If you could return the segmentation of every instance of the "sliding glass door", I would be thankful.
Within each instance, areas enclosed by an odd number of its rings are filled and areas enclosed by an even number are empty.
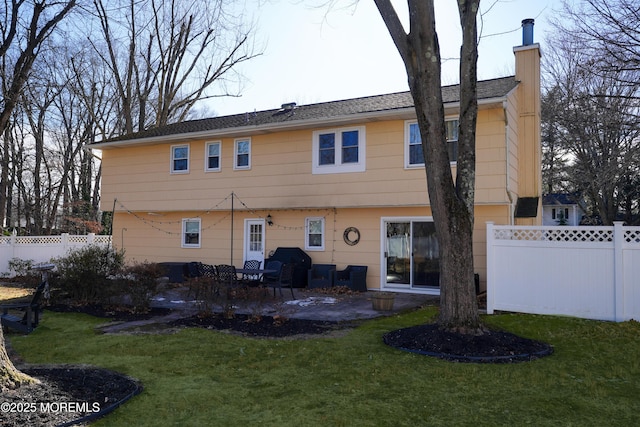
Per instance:
[[[439,289],[439,249],[433,222],[425,218],[409,219],[391,219],[383,219],[383,229],[385,234],[383,252],[384,256],[383,269],[383,277],[386,277],[385,288],[412,289],[418,288],[435,291]]]

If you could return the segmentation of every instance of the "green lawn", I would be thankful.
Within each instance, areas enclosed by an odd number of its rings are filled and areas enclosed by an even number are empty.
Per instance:
[[[96,424],[100,426],[365,426],[627,426],[640,425],[640,323],[609,323],[557,317],[507,314],[487,317],[486,322],[521,335],[551,343],[556,348],[553,355],[533,362],[505,365],[458,364],[403,352],[384,346],[381,334],[394,329],[427,322],[435,316],[435,309],[431,309],[370,321],[343,336],[300,340],[278,340],[245,338],[222,332],[194,329],[166,335],[102,335],[95,333],[93,327],[104,320],[76,314],[46,313],[40,326],[29,336],[9,336],[14,349],[29,363],[87,363],[119,371],[142,380],[145,391]]]

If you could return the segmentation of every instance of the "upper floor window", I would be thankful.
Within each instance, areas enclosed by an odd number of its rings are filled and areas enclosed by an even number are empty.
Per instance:
[[[205,171],[220,171],[221,167],[220,163],[221,155],[221,142],[210,142],[206,144],[205,163]]]
[[[175,145],[171,147],[171,173],[189,173],[189,145]]]
[[[239,139],[235,140],[235,154],[234,169],[251,169],[251,140],[248,138],[245,139]]]
[[[318,174],[325,173],[360,172],[365,170],[366,147],[365,140],[365,127],[356,127],[354,128],[347,128],[318,131],[313,132],[313,172]]]
[[[408,121],[405,127],[405,167],[411,167],[424,166],[424,161],[421,137],[418,125],[416,121]],[[458,128],[459,122],[456,118],[455,120],[446,120],[445,123],[446,138],[450,162],[455,164],[458,154]]]
[[[305,237],[305,250],[324,250],[324,217],[310,217],[306,218],[305,229],[306,236]]]
[[[193,218],[191,219],[182,219],[182,245],[180,245],[184,248],[199,248],[201,245],[200,237],[201,235],[201,222],[200,218]]]

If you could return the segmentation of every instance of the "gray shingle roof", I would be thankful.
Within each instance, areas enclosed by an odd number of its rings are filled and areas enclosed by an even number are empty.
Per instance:
[[[154,138],[210,131],[277,124],[286,122],[291,123],[308,120],[317,120],[354,115],[406,109],[413,107],[413,101],[409,91],[403,92],[350,99],[297,106],[293,111],[280,109],[262,111],[186,121],[121,136],[104,142],[130,141],[138,139]],[[496,98],[501,98],[507,95],[518,83],[513,76],[489,80],[478,81],[478,100]],[[459,85],[442,86],[443,103],[447,104],[459,102]]]

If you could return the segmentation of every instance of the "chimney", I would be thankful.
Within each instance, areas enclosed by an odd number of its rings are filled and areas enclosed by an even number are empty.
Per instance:
[[[520,218],[516,221],[516,225],[541,225],[541,206],[539,202],[542,192],[542,184],[540,167],[541,161],[541,133],[540,66],[541,53],[539,43],[534,43],[533,36],[534,19],[523,19],[522,24],[522,45],[513,48],[515,59],[515,78],[518,82],[517,127],[519,135],[517,144],[518,170],[523,172],[517,186],[517,193],[520,205],[530,201],[532,209],[536,209],[536,218]]]
[[[534,19],[529,18],[522,20],[522,29],[523,27],[522,36],[522,40],[523,38],[522,45],[524,46],[528,46],[533,44],[534,27]]]

